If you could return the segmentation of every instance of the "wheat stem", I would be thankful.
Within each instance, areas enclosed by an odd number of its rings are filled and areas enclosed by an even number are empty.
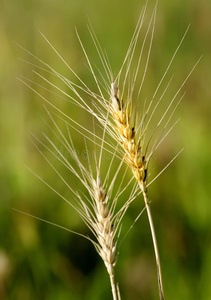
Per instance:
[[[114,274],[114,269],[113,271],[110,275],[109,273],[110,278],[111,288],[112,290],[113,300],[117,300],[117,293],[115,281]]]
[[[140,188],[142,191],[144,199],[145,205],[147,212],[150,227],[153,243],[155,256],[157,269],[157,273],[158,285],[160,300],[164,300],[164,296],[162,280],[161,267],[159,253],[157,241],[155,232],[153,220],[151,212],[150,205],[147,192],[146,186],[145,184],[141,184],[139,183]]]

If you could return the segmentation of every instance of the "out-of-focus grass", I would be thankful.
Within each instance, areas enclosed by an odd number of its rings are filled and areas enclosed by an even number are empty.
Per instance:
[[[89,82],[85,61],[74,31],[75,25],[87,49],[91,51],[91,60],[95,57],[87,28],[88,16],[100,41],[107,52],[113,69],[117,72],[124,56],[143,4],[138,1],[75,1],[15,1],[1,1],[0,20],[0,73],[1,91],[0,98],[1,150],[1,164],[0,243],[0,299],[110,299],[109,281],[102,262],[88,242],[56,228],[10,210],[14,207],[82,232],[88,233],[78,216],[50,191],[23,166],[23,162],[57,188],[61,188],[57,178],[48,165],[44,164],[39,154],[27,138],[28,129],[39,136],[45,127],[39,114],[44,115],[42,101],[16,79],[16,74],[39,80],[30,72],[33,67],[16,58],[20,58],[33,63],[33,59],[14,43],[19,44],[68,76],[72,76],[42,38],[38,31],[42,31],[77,73]],[[172,66],[175,74],[175,86],[186,76],[191,68],[203,53],[202,60],[186,84],[186,94],[177,112],[181,120],[179,124],[155,157],[155,163],[169,161],[177,151],[184,147],[184,151],[178,158],[149,189],[160,251],[166,299],[210,299],[211,257],[211,236],[210,231],[211,221],[210,180],[211,176],[210,103],[211,94],[210,81],[211,50],[210,45],[211,28],[210,23],[211,5],[209,0],[197,1],[159,1],[155,36],[148,74],[147,89],[151,92],[158,82],[189,23],[193,24]],[[122,299],[158,299],[155,267],[152,244],[146,216],[143,215],[122,245],[117,267],[117,276],[122,292]],[[130,223],[142,207],[137,200],[126,217],[125,223]],[[45,94],[51,101],[53,95]],[[65,105],[64,109],[68,110],[71,106]]]

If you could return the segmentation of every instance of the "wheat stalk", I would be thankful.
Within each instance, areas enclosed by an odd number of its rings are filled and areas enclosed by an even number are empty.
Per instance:
[[[155,231],[148,198],[146,183],[148,166],[147,158],[142,153],[142,146],[141,144],[143,136],[142,134],[137,140],[136,133],[136,128],[134,124],[131,124],[131,118],[130,109],[124,102],[121,97],[121,101],[119,97],[119,92],[118,88],[115,83],[112,83],[111,88],[111,114],[115,123],[114,128],[116,132],[118,137],[118,141],[123,148],[125,152],[124,158],[126,162],[130,167],[139,185],[143,195],[149,221],[153,242],[156,260],[157,268],[158,282],[160,298],[162,300],[164,300],[164,296],[162,280],[161,269],[159,254]]]

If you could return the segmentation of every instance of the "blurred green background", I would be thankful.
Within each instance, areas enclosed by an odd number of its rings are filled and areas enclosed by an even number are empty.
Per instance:
[[[61,187],[58,178],[27,138],[28,130],[39,136],[45,126],[40,116],[45,115],[42,100],[15,78],[22,75],[39,83],[39,79],[30,71],[35,68],[18,58],[34,63],[34,59],[15,44],[17,43],[66,75],[71,75],[39,33],[43,32],[76,72],[89,83],[89,74],[85,65],[85,60],[75,33],[76,26],[84,43],[90,54],[91,61],[95,61],[96,52],[92,52],[93,46],[87,27],[89,18],[102,46],[106,50],[113,69],[117,73],[125,54],[144,2],[136,0],[127,1],[113,0],[102,1],[60,0],[47,1],[1,0],[0,7],[0,125],[1,130],[0,169],[1,175],[0,188],[1,192],[0,213],[0,299],[28,300],[39,299],[53,300],[74,299],[111,299],[109,280],[103,264],[91,243],[79,237],[14,211],[13,207],[86,234],[88,231],[79,218],[59,197],[50,190],[22,165],[25,164],[54,186],[65,194],[65,189]],[[185,0],[173,1],[159,0],[155,33],[146,86],[151,96],[189,23],[191,27],[183,44],[174,61],[171,72],[175,74],[175,86],[179,86],[201,55],[202,59],[185,86],[186,94],[177,111],[177,117],[181,117],[180,122],[155,156],[155,166],[161,161],[164,165],[184,146],[184,151],[176,160],[149,188],[152,209],[160,251],[166,299],[207,300],[211,299],[211,200],[211,157],[210,121],[211,105],[210,71],[211,61],[211,1]],[[158,299],[155,262],[148,222],[145,213],[136,224],[122,245],[116,270],[116,275],[121,289],[122,299]],[[126,227],[130,225],[142,206],[136,200],[125,219]],[[149,1],[148,14],[152,12],[154,1]],[[45,96],[52,100],[53,95],[46,91]],[[71,106],[66,104],[62,107],[68,112]],[[82,188],[73,182],[77,189]],[[83,116],[78,115],[79,122]],[[78,137],[73,134],[73,139]]]

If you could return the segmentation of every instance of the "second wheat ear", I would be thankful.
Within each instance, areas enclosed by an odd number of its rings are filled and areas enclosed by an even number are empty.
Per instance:
[[[117,136],[117,140],[124,150],[125,154],[124,157],[126,162],[131,169],[138,183],[143,195],[149,221],[153,242],[155,254],[157,269],[158,284],[160,297],[161,300],[164,300],[163,286],[162,283],[161,268],[158,248],[154,226],[148,198],[147,191],[146,183],[147,175],[148,161],[146,156],[142,154],[142,141],[143,135],[136,136],[136,131],[135,124],[131,124],[132,117],[130,113],[130,107],[123,100],[119,98],[119,89],[114,81],[111,85],[111,105],[110,110],[113,121],[113,127],[116,132]]]

